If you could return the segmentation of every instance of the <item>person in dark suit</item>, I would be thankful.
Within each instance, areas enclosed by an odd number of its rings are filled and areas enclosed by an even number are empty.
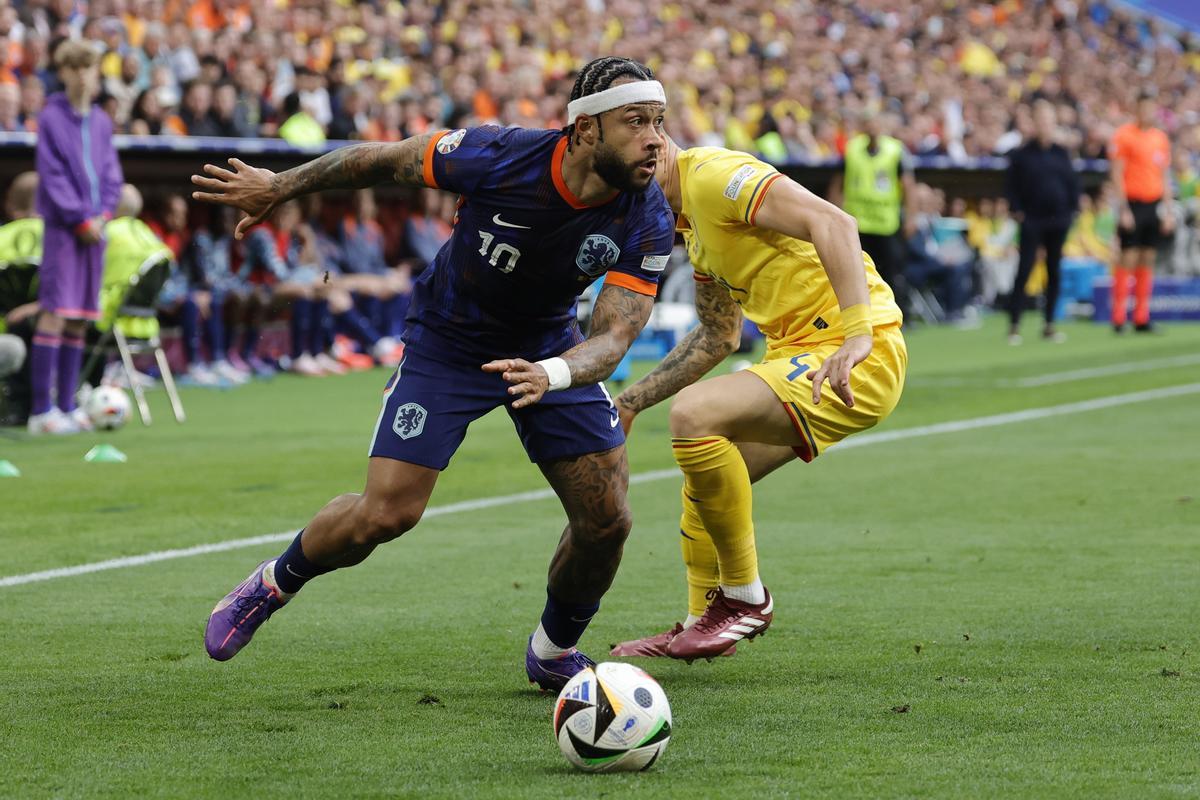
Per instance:
[[[1009,344],[1021,344],[1019,324],[1025,303],[1025,288],[1040,248],[1044,248],[1047,271],[1047,281],[1045,293],[1043,339],[1056,342],[1065,341],[1065,335],[1055,329],[1054,320],[1060,285],[1060,268],[1063,244],[1079,204],[1079,184],[1067,150],[1055,142],[1057,131],[1057,115],[1054,106],[1046,100],[1038,100],[1033,109],[1035,137],[1012,152],[1006,178],[1006,192],[1014,216],[1020,224],[1020,237],[1018,270],[1009,301]]]

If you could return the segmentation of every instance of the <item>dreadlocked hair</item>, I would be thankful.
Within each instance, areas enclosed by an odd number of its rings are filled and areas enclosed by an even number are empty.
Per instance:
[[[653,80],[654,76],[649,68],[635,60],[616,56],[609,56],[596,59],[585,65],[578,73],[569,98],[571,101],[610,89],[616,79],[625,77],[641,80]],[[575,137],[575,125],[573,119],[562,129],[568,140],[568,149],[572,148]],[[600,140],[603,141],[603,131],[598,117],[596,121]]]

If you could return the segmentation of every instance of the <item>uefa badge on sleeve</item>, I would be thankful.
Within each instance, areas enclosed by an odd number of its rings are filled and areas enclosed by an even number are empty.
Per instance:
[[[467,132],[465,129],[458,129],[441,137],[436,144],[436,149],[439,154],[446,155],[456,150],[463,140]]]

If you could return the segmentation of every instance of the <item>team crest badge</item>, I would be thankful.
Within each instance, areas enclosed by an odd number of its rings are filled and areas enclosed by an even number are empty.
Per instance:
[[[576,264],[578,268],[590,277],[598,277],[616,263],[620,255],[620,248],[609,238],[601,234],[590,234],[583,242],[576,256]]]
[[[436,149],[439,154],[446,155],[458,148],[464,138],[466,133],[466,129],[459,129],[446,134],[439,139],[436,145]]]
[[[422,433],[427,416],[426,410],[420,405],[416,403],[406,403],[397,409],[392,428],[396,435],[405,440],[418,436]]]

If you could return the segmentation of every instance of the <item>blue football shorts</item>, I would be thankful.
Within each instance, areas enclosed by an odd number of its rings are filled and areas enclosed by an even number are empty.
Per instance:
[[[425,354],[408,345],[403,360],[385,386],[383,405],[372,439],[369,455],[404,461],[443,471],[464,439],[469,424],[499,406],[505,406],[531,462],[544,463],[609,450],[625,442],[616,407],[603,383],[546,393],[538,403],[515,411],[511,406],[514,397],[506,393],[509,385],[499,374]]]

